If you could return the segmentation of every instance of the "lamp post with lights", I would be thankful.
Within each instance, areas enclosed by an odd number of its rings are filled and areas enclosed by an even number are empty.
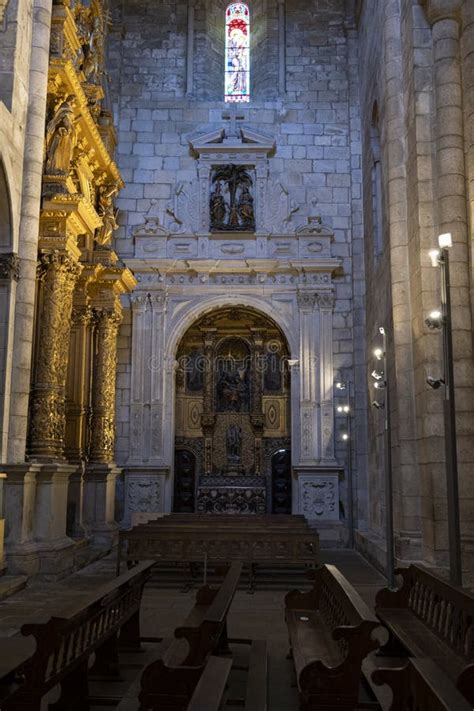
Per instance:
[[[374,386],[377,391],[384,390],[384,404],[376,401],[372,404],[378,409],[384,409],[384,451],[385,475],[386,532],[387,557],[386,570],[388,585],[391,589],[395,589],[395,567],[394,544],[393,515],[393,478],[392,457],[391,424],[390,396],[387,363],[387,335],[384,327],[380,327],[379,332],[382,337],[382,348],[378,347],[374,351],[375,358],[381,362],[382,368],[381,372],[376,369],[371,373],[375,381]]]
[[[348,533],[348,542],[350,547],[354,548],[354,500],[353,483],[352,460],[352,446],[351,397],[351,382],[336,382],[336,389],[340,392],[346,395],[344,404],[338,405],[336,409],[338,415],[346,415],[346,431],[342,433],[342,439],[347,445],[347,467],[346,471],[347,475],[348,507],[347,515]]]
[[[455,585],[462,585],[462,562],[460,524],[456,425],[456,413],[454,379],[450,282],[449,255],[449,250],[452,246],[452,236],[449,232],[438,237],[439,249],[430,251],[430,258],[433,266],[439,266],[441,273],[441,309],[431,312],[425,322],[430,329],[442,329],[443,345],[443,363],[444,377],[437,380],[429,377],[427,381],[430,386],[437,389],[444,384],[444,414],[445,448],[447,487],[447,503],[450,573],[450,582]]]

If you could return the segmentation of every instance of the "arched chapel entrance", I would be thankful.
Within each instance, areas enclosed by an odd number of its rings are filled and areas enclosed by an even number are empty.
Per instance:
[[[251,309],[227,307],[215,311],[201,318],[188,329],[178,346],[176,380],[174,500],[173,508],[175,512],[230,513],[291,513],[291,450],[289,349],[285,338],[278,326],[267,317]]]

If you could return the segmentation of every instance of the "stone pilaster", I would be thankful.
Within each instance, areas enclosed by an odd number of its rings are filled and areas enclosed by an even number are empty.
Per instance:
[[[41,256],[39,272],[40,289],[35,366],[31,397],[30,454],[31,458],[37,460],[63,460],[65,441],[65,391],[70,335],[73,291],[82,268],[68,255],[55,252]]]
[[[320,445],[320,455],[321,463],[333,466],[336,462],[335,457],[334,434],[334,376],[333,353],[333,323],[334,293],[321,293],[316,296],[320,314],[319,321],[319,353],[320,375],[320,416],[319,429],[321,434]]]
[[[317,315],[315,309],[317,292],[300,290],[297,295],[300,323],[300,429],[301,433],[300,456],[300,462],[306,464],[316,464],[319,458],[318,445],[317,399],[317,378],[316,369],[318,334],[317,329]]]

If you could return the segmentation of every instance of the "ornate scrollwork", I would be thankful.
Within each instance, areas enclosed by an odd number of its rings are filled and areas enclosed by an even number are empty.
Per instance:
[[[20,277],[20,259],[17,254],[11,253],[5,254],[0,254],[0,280],[10,280],[19,281]]]

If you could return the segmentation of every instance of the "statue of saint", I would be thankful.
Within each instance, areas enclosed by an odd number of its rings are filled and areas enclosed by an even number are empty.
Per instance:
[[[221,186],[220,182],[216,182],[216,187],[210,198],[210,208],[211,228],[223,225],[226,217],[227,208],[224,197],[221,192]]]
[[[89,36],[88,42],[85,46],[84,50],[85,60],[84,58],[83,70],[86,80],[91,83],[97,83],[100,65],[101,51],[101,45],[103,38],[103,29],[100,17],[96,16],[93,21],[92,29]]]
[[[227,449],[227,460],[229,464],[241,464],[242,436],[241,428],[234,424],[229,426],[227,433],[226,441]]]
[[[246,390],[245,384],[242,379],[240,374],[236,371],[229,372],[224,369],[221,374],[219,379],[217,388],[218,392],[219,411],[224,412],[229,411],[240,412],[242,408],[242,397],[245,396]]]
[[[239,215],[243,227],[247,227],[250,229],[254,228],[255,224],[255,220],[253,202],[253,198],[249,191],[248,187],[244,186],[242,189],[238,207]]]
[[[114,183],[110,183],[100,188],[99,199],[98,213],[102,220],[103,224],[98,230],[95,238],[97,243],[102,246],[106,245],[111,241],[114,231],[118,228],[117,217],[118,210],[115,209],[113,201],[115,196],[118,191],[118,186]]]
[[[74,103],[74,96],[66,96],[47,126],[46,155],[46,162],[45,171],[46,175],[68,176],[70,172],[70,167],[73,154],[77,139],[73,107]]]

